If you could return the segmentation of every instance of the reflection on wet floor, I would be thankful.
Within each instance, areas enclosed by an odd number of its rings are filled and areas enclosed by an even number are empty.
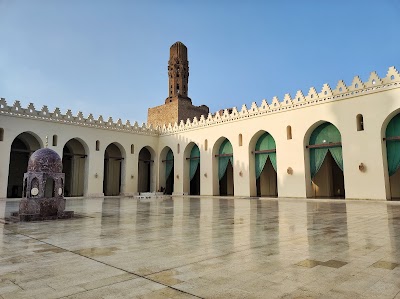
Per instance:
[[[67,199],[67,209],[74,210],[79,217],[73,219],[41,222],[0,224],[0,298],[228,298],[322,298],[399,298],[400,250],[400,202],[390,202],[281,199],[182,198],[175,197],[170,199],[138,200],[130,198]],[[18,201],[0,201],[0,218],[4,219],[18,209]]]

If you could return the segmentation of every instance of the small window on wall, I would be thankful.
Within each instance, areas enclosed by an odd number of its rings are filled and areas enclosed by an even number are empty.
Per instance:
[[[243,141],[242,138],[243,140],[242,134],[239,134],[239,146],[242,146],[243,142]]]
[[[288,126],[287,127],[287,140],[291,140],[292,138],[292,130],[290,125]]]
[[[99,151],[100,149],[100,142],[98,139],[96,142],[96,151]]]
[[[53,139],[52,144],[53,146],[57,146],[58,136],[57,135],[53,135]]]
[[[131,144],[131,154],[134,154],[134,144]]]
[[[204,143],[205,151],[209,150],[208,149],[208,141],[206,138]]]
[[[177,152],[179,155],[180,151],[180,144],[177,144]]]
[[[4,139],[4,129],[2,128],[0,128],[0,141],[3,141]]]
[[[357,131],[363,131],[364,129],[363,115],[362,114],[358,114],[356,118],[357,124]]]

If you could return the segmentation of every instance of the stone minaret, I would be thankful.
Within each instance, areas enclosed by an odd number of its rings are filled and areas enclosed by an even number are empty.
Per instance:
[[[175,100],[181,99],[185,99],[191,101],[188,97],[188,88],[189,66],[187,52],[187,47],[182,43],[178,41],[170,47],[170,57],[168,63],[169,90],[169,94],[167,99],[166,99],[165,103],[171,102]]]
[[[205,105],[197,106],[192,105],[192,102],[188,95],[189,63],[188,64],[187,48],[182,42],[175,42],[170,48],[170,55],[168,63],[168,81],[169,85],[168,94],[164,104],[159,106],[153,107],[148,109],[148,114],[147,123],[152,125],[154,127],[171,124],[178,123],[182,120],[186,122],[188,118],[191,120],[195,117],[200,120],[201,115],[207,116],[209,112],[209,108]]]

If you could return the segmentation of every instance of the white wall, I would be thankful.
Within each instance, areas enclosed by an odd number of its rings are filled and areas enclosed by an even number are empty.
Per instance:
[[[324,121],[330,122],[338,128],[341,134],[346,198],[354,198],[385,199],[390,198],[390,183],[388,178],[385,143],[382,139],[385,133],[386,126],[392,117],[400,111],[400,84],[396,83],[375,89],[365,89],[356,93],[349,91],[343,98],[340,96],[315,102],[306,97],[307,104],[300,104],[288,108],[278,103],[279,110],[272,113],[254,113],[244,117],[229,117],[216,121],[211,121],[205,125],[177,126],[173,129],[162,131],[160,136],[84,126],[45,121],[27,117],[18,117],[4,113],[0,114],[0,128],[4,128],[4,140],[0,142],[0,197],[6,196],[10,150],[11,143],[17,135],[23,132],[32,132],[38,137],[40,144],[45,144],[46,136],[49,140],[49,146],[62,156],[63,147],[68,140],[75,138],[82,140],[85,144],[87,153],[87,171],[85,185],[85,196],[101,196],[103,192],[103,177],[104,151],[108,145],[115,142],[119,145],[124,159],[122,169],[122,194],[133,194],[137,191],[138,181],[138,155],[142,147],[149,146],[154,152],[154,164],[152,174],[152,190],[158,189],[164,184],[162,160],[166,154],[165,148],[170,147],[174,154],[174,194],[182,194],[188,190],[187,171],[183,169],[191,152],[186,147],[192,142],[198,145],[201,157],[200,164],[201,195],[218,195],[218,160],[215,156],[224,138],[228,138],[233,146],[233,175],[235,196],[248,196],[255,195],[255,179],[253,150],[258,137],[266,130],[275,138],[277,157],[277,184],[279,197],[305,197],[314,195],[310,179],[308,151],[305,147],[313,130]],[[360,113],[364,118],[364,131],[357,131],[356,117]],[[292,140],[287,140],[286,129],[289,124],[292,128]],[[51,142],[53,134],[58,134],[58,146],[52,146]],[[362,172],[358,169],[361,162],[366,166],[366,171]],[[100,151],[95,150],[96,140],[100,140]],[[239,146],[239,134],[243,134],[243,145]],[[135,144],[135,153],[131,154],[131,144]],[[286,172],[290,166],[293,170],[293,175]],[[208,148],[204,149],[207,138]]]
[[[87,155],[87,169],[84,195],[90,197],[103,196],[103,184],[104,152],[108,145],[115,142],[119,145],[122,150],[124,159],[123,164],[121,189],[124,194],[133,194],[137,192],[138,166],[138,155],[142,147],[146,146],[150,146],[154,151],[158,151],[158,140],[157,136],[144,135],[93,128],[72,125],[59,123],[52,123],[45,121],[0,115],[0,128],[4,128],[4,140],[0,142],[0,154],[2,158],[0,161],[0,198],[6,197],[7,184],[8,180],[8,169],[10,154],[11,143],[20,133],[27,132],[32,132],[40,139],[40,143],[45,146],[47,135],[49,142],[48,147],[56,151],[62,157],[63,149],[64,145],[72,138],[76,138],[83,142]],[[58,135],[58,141],[57,146],[52,146],[52,137],[54,134]],[[95,145],[98,139],[100,142],[100,150],[96,151]],[[131,155],[131,144],[135,144],[135,153]],[[157,180],[155,170],[153,173],[153,181]],[[154,156],[154,163],[158,165],[158,159]]]
[[[260,130],[265,130],[273,136],[276,142],[278,191],[279,197],[311,197],[313,193],[310,177],[308,151],[305,147],[313,130],[320,124],[326,121],[335,125],[341,133],[344,165],[344,173],[346,198],[387,199],[390,195],[386,187],[389,183],[387,171],[386,150],[383,140],[387,123],[400,109],[400,88],[395,88],[348,98],[343,100],[336,100],[311,106],[301,107],[272,114],[265,114],[203,126],[196,127],[169,133],[165,133],[159,137],[159,148],[169,145],[172,149],[179,142],[184,149],[189,143],[194,142],[199,146],[201,157],[201,195],[215,195],[215,181],[217,181],[217,168],[213,167],[217,162],[211,149],[219,146],[221,137],[228,138],[233,145],[235,196],[250,196],[252,192],[250,186],[255,185],[254,167],[249,163],[254,163],[254,159],[249,159],[256,140],[252,142],[253,148],[249,148],[250,141],[256,134],[261,135]],[[174,156],[179,160],[175,163],[175,171],[181,178],[183,171],[181,165],[184,158],[182,154]],[[357,114],[362,114],[364,118],[364,131],[357,131],[356,118]],[[175,193],[184,192],[181,181],[177,180],[175,186]],[[292,139],[287,141],[286,128],[290,124],[292,128]],[[358,170],[361,162],[367,167],[365,173]],[[239,146],[238,137],[241,132],[243,136],[243,146]],[[292,175],[287,173],[288,166],[294,170]],[[208,150],[204,148],[205,139],[208,139]]]

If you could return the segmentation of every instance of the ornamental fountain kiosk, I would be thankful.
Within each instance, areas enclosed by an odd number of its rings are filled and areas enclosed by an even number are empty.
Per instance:
[[[23,194],[19,206],[19,212],[12,213],[13,220],[26,221],[49,220],[71,218],[75,215],[73,211],[65,211],[65,205],[66,201],[64,197],[64,189],[65,175],[62,171],[62,161],[59,155],[54,151],[48,148],[43,148],[34,152],[29,159],[28,164],[27,171],[24,175],[23,186]]]

